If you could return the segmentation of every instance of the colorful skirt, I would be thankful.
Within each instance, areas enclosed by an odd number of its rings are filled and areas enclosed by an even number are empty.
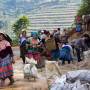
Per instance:
[[[10,56],[8,54],[5,58],[1,59],[0,60],[0,79],[3,79],[8,78],[8,77],[13,75],[13,69]]]
[[[41,56],[39,52],[29,52],[25,55],[29,58],[34,58],[37,62],[38,64],[40,62],[41,58]]]

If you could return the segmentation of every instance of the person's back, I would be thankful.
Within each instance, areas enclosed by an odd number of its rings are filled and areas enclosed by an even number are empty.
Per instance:
[[[48,51],[51,51],[56,49],[55,39],[52,37],[53,38],[49,38],[46,42],[46,47]]]
[[[76,48],[80,48],[82,52],[85,50],[86,46],[84,39],[85,38],[80,38],[75,41],[75,46]]]
[[[85,45],[84,40],[83,38],[80,38],[75,41],[75,45],[74,45],[76,52],[78,61],[79,63],[82,59],[81,55],[85,49]]]
[[[62,64],[65,64],[65,61],[68,61],[68,64],[70,64],[70,62],[72,59],[72,53],[71,55],[72,47],[69,45],[63,45],[61,49],[60,50],[60,59],[62,60]]]
[[[75,41],[75,45],[79,47],[83,44],[81,42],[82,40],[83,39],[78,39]]]

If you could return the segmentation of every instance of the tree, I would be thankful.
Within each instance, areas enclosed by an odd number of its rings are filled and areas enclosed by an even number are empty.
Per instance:
[[[78,14],[76,15],[80,16],[90,14],[90,0],[82,0],[82,3],[79,10],[78,9]]]
[[[23,16],[13,24],[13,30],[17,37],[18,35],[19,37],[20,32],[24,29],[28,29],[27,28],[29,25],[29,21],[28,17],[24,16]]]

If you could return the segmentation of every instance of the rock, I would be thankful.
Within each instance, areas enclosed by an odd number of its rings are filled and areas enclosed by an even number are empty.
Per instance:
[[[71,71],[62,76],[57,78],[57,80],[55,77],[55,80],[53,84],[51,86],[50,90],[90,90],[90,83],[89,85],[90,79],[90,70],[78,70],[76,71]],[[83,79],[83,84],[82,82]]]

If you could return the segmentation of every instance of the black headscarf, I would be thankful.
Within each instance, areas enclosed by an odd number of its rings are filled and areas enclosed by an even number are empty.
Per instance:
[[[1,34],[7,42],[8,41],[11,45],[12,44],[12,40],[9,36],[9,35],[1,33],[0,32],[0,36]]]

